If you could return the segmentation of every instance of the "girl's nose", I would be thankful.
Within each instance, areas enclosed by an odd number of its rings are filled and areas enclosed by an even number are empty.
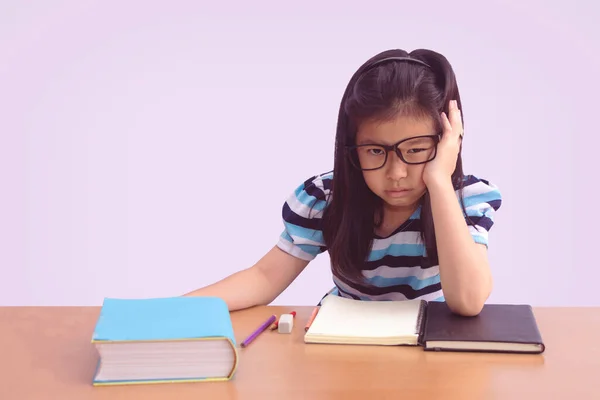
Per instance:
[[[401,160],[395,152],[391,152],[389,155],[388,164],[388,177],[393,180],[398,180],[406,177],[408,170],[408,165]]]

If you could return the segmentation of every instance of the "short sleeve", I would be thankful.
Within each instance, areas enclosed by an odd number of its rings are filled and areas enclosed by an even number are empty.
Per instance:
[[[465,183],[463,191],[463,201],[467,217],[467,222],[469,230],[475,242],[488,246],[489,240],[489,232],[495,221],[495,215],[502,203],[502,198],[498,187],[486,180],[469,175],[465,179]]]
[[[284,229],[279,238],[277,245],[280,249],[294,256],[307,261],[311,261],[319,254],[326,251],[323,235],[321,228],[323,212],[329,199],[332,177],[330,173],[312,177],[297,187],[284,203],[282,209],[282,216]]]

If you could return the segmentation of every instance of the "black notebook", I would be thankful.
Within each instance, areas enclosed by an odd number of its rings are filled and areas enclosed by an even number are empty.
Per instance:
[[[426,311],[420,338],[420,344],[427,350],[505,352],[528,353],[544,353],[545,347],[531,306],[519,304],[486,304],[478,316],[470,317],[459,316],[451,312],[446,303],[442,302],[429,302],[426,306]]]
[[[486,304],[480,314],[474,317],[464,317],[452,313],[445,302],[427,302],[423,300],[388,301],[360,301],[328,294],[322,301],[319,311],[304,337],[306,343],[350,344],[363,345],[407,345],[422,346],[425,350],[542,353],[545,349],[531,306],[526,305],[496,304]]]

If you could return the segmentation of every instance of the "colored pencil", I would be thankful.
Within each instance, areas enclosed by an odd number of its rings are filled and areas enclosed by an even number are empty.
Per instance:
[[[247,346],[257,337],[265,330],[276,320],[276,316],[272,315],[268,320],[261,325],[250,335],[241,343],[241,347],[245,347]]]
[[[305,327],[305,331],[308,331],[314,320],[319,310],[319,308],[318,306],[314,308],[308,321]]]

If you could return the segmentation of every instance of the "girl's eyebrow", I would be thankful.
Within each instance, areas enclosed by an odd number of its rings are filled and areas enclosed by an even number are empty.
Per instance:
[[[417,139],[413,139],[411,142],[411,144],[428,143],[430,142],[429,138],[419,138]]]
[[[357,145],[377,145],[384,146],[393,145],[397,145],[400,141],[388,144],[377,141],[370,138],[365,138],[358,141],[357,140]],[[421,138],[417,139],[412,139],[415,140],[411,143],[417,144],[418,143],[427,142],[427,138]],[[403,140],[410,139],[414,137],[404,138]]]
[[[373,140],[369,138],[365,138],[367,139],[362,139],[357,142],[357,145],[369,144],[374,145],[380,145],[385,146],[386,144]]]

